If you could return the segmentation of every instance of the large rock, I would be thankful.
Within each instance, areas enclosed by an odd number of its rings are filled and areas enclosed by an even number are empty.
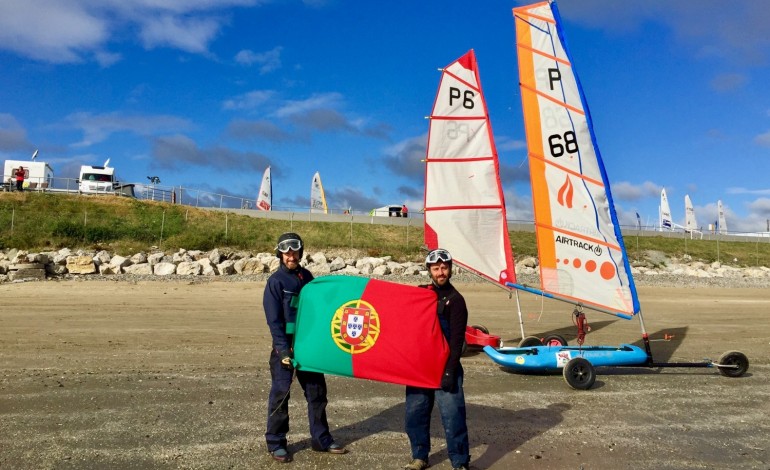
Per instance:
[[[151,254],[147,256],[147,262],[152,265],[155,265],[159,263],[163,262],[165,255],[163,252],[157,252]]]
[[[111,257],[111,256],[107,251],[103,250],[95,254],[93,258],[94,260],[95,265],[109,264]]]
[[[45,270],[41,268],[33,269],[19,269],[8,273],[9,280],[13,281],[24,280],[45,280],[46,276],[45,274]]]
[[[198,260],[198,262],[201,267],[201,274],[205,276],[214,276],[218,274],[216,268],[208,257],[203,257]]]
[[[68,256],[66,259],[66,265],[67,271],[71,274],[91,274],[96,273],[96,267],[92,256],[84,255],[76,256]]]
[[[153,274],[160,276],[171,275],[176,273],[176,265],[172,263],[168,262],[159,262],[153,266]]]
[[[130,258],[131,264],[138,264],[147,263],[148,261],[147,256],[144,252],[140,252],[135,254]]]
[[[124,273],[128,274],[139,275],[153,275],[153,268],[149,263],[145,262],[143,263],[133,264],[123,268]]]
[[[202,271],[202,268],[200,263],[196,261],[184,261],[179,263],[176,267],[176,273],[180,275],[200,275]]]
[[[339,257],[337,257],[329,264],[329,268],[330,272],[334,272],[339,271],[345,268],[346,264],[343,258]]]
[[[234,266],[235,270],[238,274],[248,275],[255,274],[260,274],[265,272],[265,265],[256,258],[249,258],[245,259],[241,259],[235,262]]]
[[[235,269],[234,267],[235,261],[231,260],[226,260],[221,263],[217,265],[217,269],[220,275],[231,275],[235,273]]]
[[[113,269],[117,268],[118,269],[123,268],[132,264],[131,260],[127,258],[117,255],[115,255],[110,259],[109,266],[113,268]]]

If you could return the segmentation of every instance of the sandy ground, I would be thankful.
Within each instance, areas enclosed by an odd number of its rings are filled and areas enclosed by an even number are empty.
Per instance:
[[[271,461],[263,443],[269,373],[266,365],[270,342],[261,307],[263,282],[152,282],[68,281],[0,285],[0,469],[300,468],[335,469],[399,468],[409,460],[409,448],[403,429],[403,387],[341,377],[328,377],[330,392],[329,416],[335,438],[352,451],[340,457],[311,451],[301,390],[295,383],[290,444],[296,460],[287,466]],[[727,350],[742,350],[752,362],[748,373],[742,378],[725,378],[714,369],[604,369],[590,391],[570,390],[560,375],[523,375],[506,372],[477,351],[464,358],[473,465],[478,468],[555,469],[666,469],[699,468],[770,469],[770,319],[770,296],[767,289],[662,288],[639,287],[647,328],[654,339],[673,338],[653,343],[656,361],[716,359]],[[504,291],[486,284],[459,284],[469,303],[472,324],[482,324],[514,346],[520,338],[514,302]],[[560,333],[575,341],[569,306],[522,293],[526,334]],[[639,341],[639,323],[590,312],[588,344],[614,344]],[[432,467],[449,468],[439,419],[434,415]]]

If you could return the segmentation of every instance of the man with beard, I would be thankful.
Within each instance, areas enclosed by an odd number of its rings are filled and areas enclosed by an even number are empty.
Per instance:
[[[288,452],[286,436],[289,430],[289,407],[290,389],[294,375],[292,343],[297,310],[292,301],[298,295],[303,286],[313,280],[312,273],[299,265],[305,248],[301,238],[297,233],[284,233],[279,237],[276,249],[276,255],[281,261],[278,270],[271,275],[266,283],[263,299],[263,305],[273,345],[269,361],[272,381],[269,395],[267,424],[265,436],[268,451],[274,460],[283,463],[292,462],[292,455]],[[346,454],[346,449],[335,442],[330,434],[326,411],[327,401],[327,388],[324,375],[319,373],[297,370],[296,375],[308,404],[308,414],[311,445],[314,451],[336,454]]]
[[[437,312],[442,331],[448,343],[450,351],[441,381],[441,388],[437,390],[406,386],[406,412],[405,427],[410,443],[413,461],[405,466],[405,470],[423,470],[429,466],[428,459],[430,452],[430,424],[433,407],[437,402],[445,434],[448,456],[454,469],[468,469],[470,461],[465,399],[463,389],[463,370],[460,363],[468,314],[464,298],[452,285],[450,281],[452,273],[452,258],[449,251],[439,248],[429,252],[426,258],[426,263],[432,283],[428,285],[419,286],[434,290],[438,296]]]

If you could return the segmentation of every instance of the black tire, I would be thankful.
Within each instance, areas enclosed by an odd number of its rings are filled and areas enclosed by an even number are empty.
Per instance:
[[[539,337],[532,336],[527,336],[521,340],[518,346],[520,348],[536,346],[542,346],[543,344]]]
[[[481,325],[472,325],[472,328],[474,328],[484,333],[485,334],[489,334],[489,331],[485,326]]]
[[[589,361],[581,357],[576,357],[567,362],[563,370],[563,377],[570,387],[577,390],[589,390],[593,385],[596,378],[596,373],[595,369]]]
[[[749,367],[749,361],[746,355],[738,351],[728,351],[719,358],[718,365],[719,366],[727,365],[732,367],[718,367],[719,371],[723,376],[730,377],[739,377],[745,374]]]
[[[552,334],[547,336],[543,340],[543,344],[547,346],[565,346],[568,344],[566,339],[562,336],[557,334]]]

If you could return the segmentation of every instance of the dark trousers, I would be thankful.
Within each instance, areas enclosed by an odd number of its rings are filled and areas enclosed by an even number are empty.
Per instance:
[[[268,451],[272,452],[281,447],[286,448],[287,444],[286,436],[289,430],[289,407],[290,389],[294,371],[282,369],[279,355],[273,350],[269,359],[272,381],[269,396],[267,426],[265,435]],[[319,373],[300,371],[296,371],[296,376],[304,393],[307,404],[308,417],[312,448],[321,451],[326,449],[334,442],[329,430],[326,413],[327,397],[327,389],[324,375]]]
[[[430,428],[431,414],[435,403],[438,406],[445,434],[448,455],[452,466],[456,468],[468,465],[470,461],[468,432],[466,422],[466,408],[463,389],[463,375],[462,368],[456,377],[455,392],[451,393],[442,390],[426,389],[406,386],[406,412],[405,429],[409,439],[412,453],[412,458],[427,461],[430,453]]]
[[[17,180],[16,183],[16,190],[19,191],[23,191],[23,180]]]

